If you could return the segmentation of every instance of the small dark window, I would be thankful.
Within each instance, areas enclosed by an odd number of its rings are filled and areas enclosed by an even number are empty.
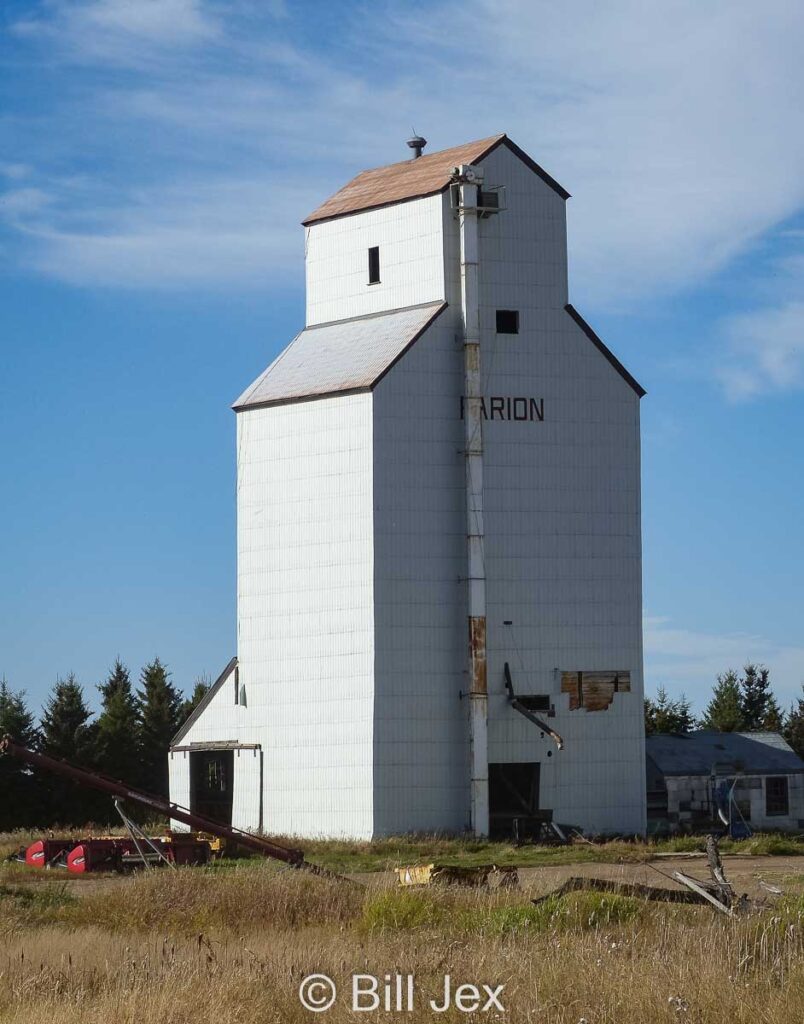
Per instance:
[[[227,786],[226,779],[225,766],[223,760],[210,760],[207,765],[207,789],[211,792],[226,792]]]
[[[526,709],[535,712],[550,712],[551,703],[549,695],[518,695],[516,699]]]
[[[766,788],[766,816],[785,816],[789,815],[788,781],[787,777],[768,777],[765,782]]]
[[[368,249],[368,265],[369,277],[368,284],[380,283],[380,268],[379,247],[375,246]]]
[[[496,332],[503,334],[519,334],[519,312],[515,310],[496,310]]]

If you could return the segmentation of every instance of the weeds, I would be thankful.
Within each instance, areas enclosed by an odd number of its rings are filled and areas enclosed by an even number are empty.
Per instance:
[[[537,889],[479,891],[460,888],[401,889],[376,876],[365,889],[246,859],[203,869],[162,870],[126,878],[103,878],[77,885],[54,881],[54,872],[13,871],[0,878],[0,1020],[5,1024],[31,1024],[50,1017],[62,1024],[151,1024],[301,1024],[311,1019],[298,1002],[299,984],[308,973],[324,973],[336,980],[341,996],[326,1016],[327,1024],[343,1024],[355,1018],[344,997],[352,972],[415,975],[417,1002],[405,1021],[416,1024],[434,1019],[426,1001],[439,995],[447,972],[458,982],[502,984],[506,1021],[546,1024],[671,1024],[789,1024],[800,1019],[804,996],[804,896],[786,895],[765,912],[734,920],[717,917],[706,907],[654,904],[613,894],[576,892],[533,905],[530,898],[554,884],[557,872],[532,873]],[[447,859],[504,863],[508,854],[522,864],[521,853],[639,859],[660,847],[620,842],[565,850],[528,849],[426,838],[363,845],[351,854],[347,844],[308,844],[309,860],[353,856],[348,865]],[[778,850],[777,837],[760,837],[763,843]],[[450,1024],[467,1017],[439,1015]]]

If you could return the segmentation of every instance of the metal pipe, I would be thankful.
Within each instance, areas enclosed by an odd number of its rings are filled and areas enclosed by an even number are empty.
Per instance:
[[[504,665],[505,686],[508,692],[508,699],[513,709],[517,711],[530,721],[537,726],[555,742],[559,751],[563,750],[564,746],[563,738],[545,722],[539,718],[517,698],[514,692],[509,664],[507,661]]]
[[[479,169],[463,166],[458,169],[460,195],[459,214],[461,297],[464,343],[465,400],[464,404],[466,513],[468,573],[469,689],[471,806],[471,827],[476,836],[487,836],[489,829],[488,762],[488,707],[486,641],[486,596],[484,559],[482,403],[478,265],[479,261],[478,216],[478,182],[483,177]]]

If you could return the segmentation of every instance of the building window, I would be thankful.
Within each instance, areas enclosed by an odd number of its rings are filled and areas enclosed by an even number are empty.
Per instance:
[[[515,310],[496,310],[496,332],[502,334],[519,334],[519,312]]]
[[[766,793],[766,816],[785,816],[789,815],[788,781],[787,777],[769,777],[765,779]]]
[[[368,284],[380,283],[380,269],[379,246],[375,246],[368,249]]]
[[[222,760],[210,760],[207,765],[207,789],[211,792],[226,792],[226,776],[224,764]]]

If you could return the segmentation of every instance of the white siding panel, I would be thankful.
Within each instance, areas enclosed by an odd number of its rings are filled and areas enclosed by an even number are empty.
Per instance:
[[[190,808],[190,758],[188,752],[172,752],[168,754],[169,764],[169,784],[170,800],[181,807]],[[190,831],[188,825],[171,819],[171,827],[177,831]]]
[[[235,750],[233,755],[234,767],[232,821],[233,826],[240,829],[256,831],[262,829],[262,749],[247,748]]]
[[[374,452],[376,673],[375,722],[375,834],[389,834],[411,831],[463,830],[469,822],[466,705],[458,696],[465,687],[466,651],[464,477],[461,424],[458,414],[462,384],[462,350],[456,343],[456,311],[447,310],[379,385],[375,393],[375,448]]]
[[[265,831],[292,834],[365,837],[372,833],[372,744],[373,682],[372,395],[363,394],[247,411],[238,415],[238,640],[241,684],[246,687],[249,717],[255,723],[264,751],[263,815]]]
[[[444,265],[442,247],[442,195],[437,195],[313,225],[307,229],[306,254],[307,326],[444,299]],[[368,248],[380,246],[380,283],[368,285]]]
[[[204,711],[190,726],[179,742],[179,746],[195,746],[200,748],[211,742],[244,743],[254,743],[259,742],[255,729],[255,725],[247,707],[237,703],[235,691],[235,674],[231,673],[211,699]]]

